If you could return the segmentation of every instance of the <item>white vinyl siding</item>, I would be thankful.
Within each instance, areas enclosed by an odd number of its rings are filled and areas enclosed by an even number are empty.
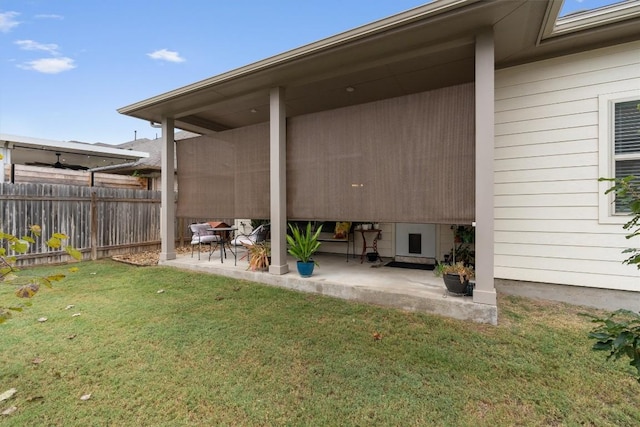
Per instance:
[[[640,41],[533,63],[496,71],[495,174],[495,278],[640,291],[640,274],[636,268],[620,263],[626,257],[620,252],[629,245],[622,226],[625,217],[607,215],[607,220],[602,220],[602,213],[611,209],[598,180],[599,176],[613,176],[613,151],[609,141],[603,141],[603,126],[610,126],[603,121],[602,95],[640,93]]]

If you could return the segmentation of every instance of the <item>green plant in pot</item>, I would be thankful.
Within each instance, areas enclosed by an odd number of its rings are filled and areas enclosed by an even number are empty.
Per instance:
[[[314,232],[312,229],[311,223],[307,223],[306,229],[301,230],[289,223],[289,227],[291,234],[286,235],[288,246],[288,252],[298,260],[297,267],[299,274],[303,277],[308,277],[312,275],[314,267],[317,263],[312,258],[313,254],[317,251],[320,245],[318,241],[318,237],[322,229],[322,225]]]
[[[471,295],[470,289],[469,280],[475,277],[475,273],[474,268],[470,265],[466,265],[462,262],[458,262],[453,264],[442,264],[437,271],[441,273],[447,290],[451,293],[461,295]]]

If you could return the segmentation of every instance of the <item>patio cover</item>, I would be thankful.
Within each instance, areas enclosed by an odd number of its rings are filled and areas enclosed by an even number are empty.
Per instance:
[[[493,195],[494,73],[496,69],[637,39],[637,22],[630,18],[640,17],[640,6],[637,1],[629,1],[606,12],[555,23],[562,0],[438,0],[408,11],[122,108],[118,112],[153,122],[161,122],[163,130],[163,169],[173,168],[174,127],[192,131],[230,143],[233,151],[239,145],[223,135],[224,131],[264,124],[269,128],[270,200],[273,263],[269,272],[279,274],[287,273],[285,235],[287,215],[306,216],[291,209],[289,198],[297,199],[296,167],[314,177],[314,170],[303,168],[308,156],[332,139],[298,132],[296,126],[313,126],[315,118],[343,111],[352,116],[351,126],[359,126],[353,116],[369,108],[381,108],[378,102],[388,103],[445,88],[474,86],[475,168],[476,278],[475,303],[497,304],[493,280]],[[163,190],[163,235],[173,236],[173,195]],[[349,133],[353,129],[341,125],[337,114],[330,130],[326,121],[316,130]],[[163,238],[161,261],[175,258],[173,242]],[[352,183],[367,191],[376,187],[366,180],[371,174],[353,178]],[[163,189],[173,189],[173,175],[163,173]],[[368,141],[375,149],[384,149],[395,142],[392,137],[384,147],[373,138]],[[227,200],[236,213],[238,193]],[[401,132],[402,119],[395,119],[396,133],[386,135],[394,136]],[[369,127],[379,127],[383,122],[368,122]],[[423,164],[409,163],[414,172]],[[341,153],[356,152],[342,145]],[[392,156],[388,165],[400,166]],[[421,141],[433,141],[427,132]],[[324,190],[332,187],[328,184],[319,184]],[[400,213],[387,220],[398,221]],[[344,108],[359,106],[356,112]],[[389,207],[376,205],[381,212]],[[410,204],[406,209],[421,209]],[[410,134],[402,141],[412,141]],[[209,164],[217,163],[214,156]]]

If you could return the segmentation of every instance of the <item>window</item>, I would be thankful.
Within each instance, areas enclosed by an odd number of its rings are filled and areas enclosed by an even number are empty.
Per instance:
[[[598,177],[624,177],[632,175],[640,178],[640,111],[638,107],[640,103],[640,87],[635,89],[599,95],[598,100],[598,120],[597,124],[598,140]],[[606,190],[612,186],[610,182],[603,181],[598,183],[598,216],[600,224],[625,224],[628,220],[628,210],[624,203],[615,200],[612,193],[605,195]]]
[[[615,178],[622,178],[631,175],[635,175],[640,182],[640,99],[636,99],[622,102],[615,102],[613,106],[614,115],[613,120],[614,124],[613,135]],[[624,202],[616,199],[614,209],[616,213],[620,213],[629,212],[628,208]]]

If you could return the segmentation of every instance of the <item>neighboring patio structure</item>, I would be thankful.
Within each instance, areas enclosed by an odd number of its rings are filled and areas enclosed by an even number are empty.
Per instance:
[[[162,170],[173,170],[176,149],[180,189],[175,212],[172,174],[162,174],[163,203],[162,236],[174,236],[174,216],[218,218],[270,218],[272,245],[271,275],[288,274],[285,234],[288,220],[373,221],[389,224],[474,224],[477,280],[473,303],[496,310],[495,279],[549,283],[622,291],[639,302],[640,273],[614,259],[617,250],[626,247],[620,213],[613,212],[596,178],[615,174],[610,110],[617,101],[640,99],[640,3],[636,0],[557,20],[562,1],[547,0],[497,1],[441,0],[120,109],[123,114],[162,124]],[[167,262],[176,258],[173,240],[163,239],[161,261]],[[174,127],[204,135],[174,144]],[[640,147],[619,161],[640,159]],[[606,282],[612,271],[616,282]]]
[[[9,181],[12,165],[22,165],[47,168],[90,171],[114,166],[121,167],[132,164],[149,156],[147,152],[108,146],[70,141],[57,141],[16,135],[0,134],[0,153],[2,157],[0,161],[0,182]]]

